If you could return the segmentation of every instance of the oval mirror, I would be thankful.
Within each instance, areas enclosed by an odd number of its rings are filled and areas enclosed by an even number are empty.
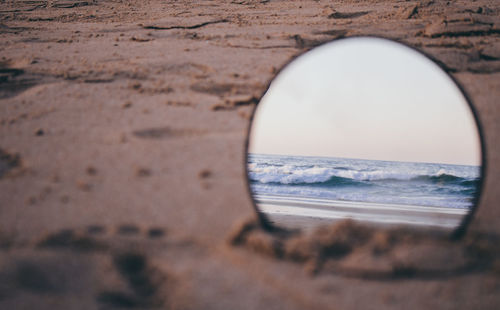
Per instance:
[[[356,37],[334,41],[316,48],[300,56],[289,64],[275,77],[256,109],[250,129],[247,150],[247,169],[250,191],[261,219],[267,224],[285,228],[309,229],[324,224],[348,218],[376,225],[408,225],[452,230],[461,226],[477,202],[482,178],[482,144],[475,115],[463,91],[439,66],[421,53],[405,45],[381,38]]]

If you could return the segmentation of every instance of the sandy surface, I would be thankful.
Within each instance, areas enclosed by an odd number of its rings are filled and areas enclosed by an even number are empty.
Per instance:
[[[499,257],[496,237],[500,231],[500,191],[499,99],[500,95],[500,4],[496,0],[462,1],[293,1],[106,1],[0,1],[0,221],[0,308],[74,309],[143,308],[191,309],[323,309],[387,308],[496,309],[500,303]],[[239,227],[237,223],[254,215],[244,176],[244,148],[249,118],[258,100],[277,71],[292,58],[317,45],[340,36],[378,35],[405,42],[422,49],[440,62],[466,89],[482,122],[487,154],[487,173],[481,201],[465,239],[455,243],[434,234],[398,239],[391,234],[342,224],[311,235],[284,235],[262,231],[251,222]]]
[[[346,201],[317,199],[291,199],[281,196],[256,196],[258,210],[278,227],[311,231],[318,226],[317,221],[331,223],[348,219],[375,225],[388,226],[398,226],[402,225],[441,228],[446,229],[451,233],[460,225],[467,214],[467,210],[419,206]],[[294,222],[298,224],[288,224]]]

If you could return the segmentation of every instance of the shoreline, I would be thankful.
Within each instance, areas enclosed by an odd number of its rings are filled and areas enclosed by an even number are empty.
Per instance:
[[[262,195],[257,195],[254,197],[259,210],[267,216],[271,222],[284,226],[295,225],[301,228],[310,228],[318,222],[333,222],[348,219],[371,223],[377,225],[405,225],[434,227],[446,229],[452,229],[459,226],[463,218],[470,210],[462,209],[394,204],[389,204],[332,200],[309,198],[294,198],[282,196]]]

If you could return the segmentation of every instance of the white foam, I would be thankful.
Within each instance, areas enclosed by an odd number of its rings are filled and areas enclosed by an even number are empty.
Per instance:
[[[385,171],[380,170],[370,171],[342,170],[331,168],[324,168],[315,166],[311,168],[297,168],[291,165],[279,166],[271,166],[259,167],[255,165],[249,166],[250,178],[255,181],[258,181],[262,183],[277,182],[284,184],[305,183],[315,183],[328,181],[332,176],[346,178],[358,181],[372,181],[388,179],[405,180],[409,180],[419,175],[421,171],[407,172]]]

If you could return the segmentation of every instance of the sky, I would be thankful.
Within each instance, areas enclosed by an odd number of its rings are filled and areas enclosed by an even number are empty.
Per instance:
[[[318,47],[294,60],[281,71],[273,81],[257,108],[251,128],[249,150],[252,153],[357,158],[379,160],[477,165],[481,165],[481,149],[477,126],[466,100],[456,84],[433,62],[418,52],[401,44],[379,38],[349,38],[335,41]]]

